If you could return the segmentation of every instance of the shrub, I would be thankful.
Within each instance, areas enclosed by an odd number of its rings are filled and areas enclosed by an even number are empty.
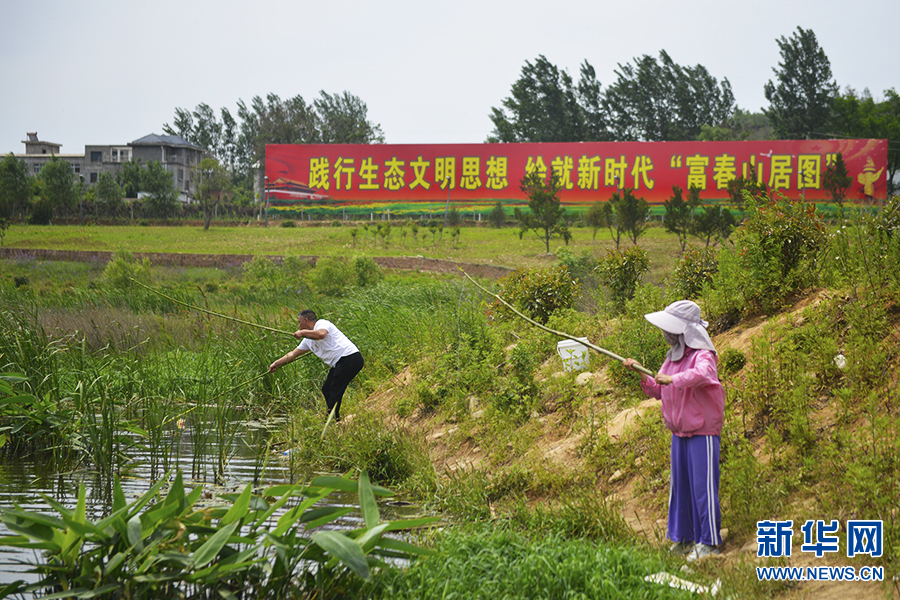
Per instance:
[[[292,228],[296,227],[296,225],[295,221],[291,220],[285,220],[280,222],[280,227],[285,228]]]
[[[624,251],[607,251],[607,256],[601,260],[597,269],[600,282],[611,291],[613,302],[619,310],[624,309],[625,302],[634,297],[635,291],[643,276],[650,271],[650,262],[646,251],[637,246]]]
[[[243,264],[242,268],[245,275],[251,279],[262,282],[270,286],[274,286],[279,275],[278,266],[269,259],[262,256],[257,255],[249,262]]]
[[[518,269],[501,280],[498,285],[498,294],[507,302],[527,316],[543,324],[556,310],[571,307],[577,298],[579,285],[573,278],[564,265],[557,265],[549,268],[540,268]],[[510,311],[496,300],[492,305],[492,310],[500,317],[511,317]]]
[[[715,251],[710,247],[700,248],[689,244],[674,270],[672,284],[679,296],[685,299],[691,299],[699,296],[704,284],[710,283],[718,268]]]
[[[43,198],[39,198],[32,204],[31,213],[29,219],[29,224],[40,225],[46,225],[50,224],[53,214],[52,204],[47,200]]]
[[[342,227],[342,222],[339,220],[332,220],[331,225],[331,227]]]
[[[318,260],[313,276],[320,292],[329,296],[343,296],[352,285],[356,284],[356,274],[354,269],[344,257],[325,257]]]
[[[746,356],[742,351],[732,348],[728,348],[720,353],[720,364],[722,368],[723,374],[731,376],[741,370],[746,365]]]
[[[376,284],[381,281],[384,277],[381,267],[376,263],[372,257],[366,256],[358,256],[353,259],[353,267],[356,277],[356,284],[360,287],[364,287]]]
[[[751,308],[768,312],[777,308],[786,297],[816,282],[821,253],[826,247],[827,237],[822,219],[815,214],[815,204],[802,201],[792,201],[782,196],[765,196],[758,199],[748,195],[746,200],[747,218],[734,234],[735,247],[739,249],[745,298]]]
[[[590,251],[585,250],[581,255],[577,255],[568,248],[564,246],[557,249],[556,256],[560,263],[564,265],[572,276],[580,280],[583,280],[593,275],[594,270],[598,265],[598,261],[591,255]]]
[[[113,257],[104,270],[104,278],[114,287],[118,289],[129,289],[133,284],[132,279],[148,285],[151,280],[150,264],[149,259],[144,258],[143,262],[139,263],[131,252],[121,250],[114,253]]]

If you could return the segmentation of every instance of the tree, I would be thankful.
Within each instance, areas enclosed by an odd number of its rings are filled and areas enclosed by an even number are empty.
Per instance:
[[[131,160],[122,164],[122,170],[118,172],[116,178],[117,182],[122,188],[126,198],[137,198],[139,192],[143,191],[144,177],[145,172],[139,161]]]
[[[231,173],[235,174],[235,164],[237,156],[238,131],[237,126],[237,122],[228,109],[223,107],[221,110],[222,132],[221,143],[221,160]]]
[[[502,202],[498,200],[488,215],[488,220],[493,227],[498,228],[502,228],[506,220],[506,214]]]
[[[610,203],[602,202],[594,202],[585,214],[584,219],[586,225],[592,228],[592,239],[595,239],[597,230],[604,227],[608,226],[612,218],[612,207]]]
[[[721,84],[701,65],[686,67],[677,65],[663,49],[659,62],[648,54],[635,60],[635,64],[618,65],[617,80],[607,88],[603,102],[610,130],[615,139],[637,141],[669,141],[698,139],[703,125],[717,126],[728,121],[734,110],[734,97],[729,81],[724,78]]]
[[[192,141],[194,130],[193,116],[190,111],[186,109],[175,107],[175,118],[172,126],[167,123],[162,126],[163,132],[169,135],[177,135],[188,141]]]
[[[320,97],[314,100],[313,104],[318,118],[320,131],[319,139],[320,143],[348,143],[359,144],[384,143],[384,135],[379,125],[371,123],[367,118],[367,106],[361,99],[345,91],[341,94],[330,95],[320,90]]]
[[[581,79],[576,87],[571,76],[548,61],[545,56],[541,55],[533,63],[526,61],[519,79],[512,85],[511,96],[502,101],[502,108],[492,107],[490,117],[495,127],[487,139],[488,143],[601,141],[608,139],[600,98],[600,86],[592,66],[586,60],[581,67]]]
[[[117,182],[115,177],[110,173],[104,172],[99,175],[95,191],[97,201],[103,209],[104,213],[113,216],[117,216],[120,212],[123,206],[124,190]]]
[[[204,215],[204,231],[209,229],[211,219],[217,207],[224,199],[231,187],[230,178],[225,168],[215,159],[210,156],[201,160],[200,164],[195,168],[196,178],[198,182],[196,197]]]
[[[621,200],[616,206],[616,214],[619,224],[623,231],[627,233],[631,239],[633,244],[637,246],[639,237],[643,234],[648,226],[647,218],[649,217],[650,209],[649,205],[644,198],[637,198],[634,194],[632,189],[624,188]]]
[[[699,189],[693,186],[687,200],[684,199],[682,189],[677,185],[673,185],[673,195],[664,202],[665,209],[664,226],[666,230],[676,235],[680,241],[682,254],[684,253],[688,236],[693,225],[693,217],[694,209],[700,205]]]
[[[859,95],[854,90],[847,88],[844,93],[835,98],[832,113],[831,133],[851,137],[888,140],[887,185],[887,194],[889,198],[898,193],[894,179],[900,167],[900,113],[900,97],[894,89],[889,89],[884,92],[884,100],[877,103],[868,90]]]
[[[562,187],[559,174],[553,170],[545,180],[536,170],[525,175],[520,183],[520,189],[529,197],[529,212],[525,213],[518,208],[515,209],[515,215],[520,225],[520,239],[526,231],[531,230],[545,243],[546,253],[550,254],[549,242],[554,232],[568,238],[568,230],[564,223],[565,210],[561,205],[561,193]]]
[[[822,186],[828,193],[834,202],[838,204],[840,214],[844,213],[842,204],[853,181],[853,177],[850,176],[842,157],[842,153],[838,153],[833,163],[827,165],[823,173],[822,180]]]
[[[178,195],[172,175],[165,169],[159,161],[149,161],[143,177],[143,189],[148,194],[147,200],[151,210],[156,216],[163,216],[166,225],[168,217],[176,208]]]
[[[704,242],[706,247],[709,247],[713,239],[725,240],[729,237],[736,224],[734,216],[728,209],[718,205],[704,207],[700,213],[695,216],[692,228],[690,234]]]
[[[755,196],[761,193],[766,193],[767,189],[766,184],[759,181],[757,177],[755,168],[750,165],[747,177],[740,176],[728,181],[726,189],[733,206],[739,210],[743,210],[745,194],[750,194]]]
[[[249,106],[242,100],[238,101],[238,116],[241,121],[238,148],[238,156],[245,172],[250,173],[256,171],[258,189],[264,189],[265,148],[267,144],[291,144],[314,143],[318,141],[318,129],[317,118],[312,106],[308,105],[300,95],[284,100],[274,93],[269,93],[264,101],[260,96],[253,97]]]
[[[31,195],[31,184],[26,163],[21,159],[17,158],[10,152],[0,160],[0,218],[9,221],[17,209],[24,210]]]
[[[215,111],[206,103],[201,103],[195,109],[193,113],[195,124],[191,137],[185,139],[201,147],[210,155],[219,158],[222,154],[221,148],[222,124],[218,122]]]
[[[54,211],[59,210],[67,211],[74,207],[78,198],[78,191],[76,187],[74,171],[69,163],[57,157],[53,156],[41,169],[40,175],[43,185],[43,195]]]
[[[830,62],[817,41],[814,32],[799,27],[789,40],[782,36],[777,40],[782,59],[777,68],[773,68],[778,84],[770,80],[764,85],[764,93],[771,106],[763,111],[771,122],[776,136],[780,139],[803,138],[824,132],[829,121],[831,108],[838,93],[837,83],[833,80]]]

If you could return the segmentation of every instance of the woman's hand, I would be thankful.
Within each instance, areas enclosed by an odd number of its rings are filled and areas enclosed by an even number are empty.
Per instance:
[[[623,366],[630,370],[635,371],[635,366],[641,367],[642,365],[635,360],[636,359],[628,358],[623,361]]]

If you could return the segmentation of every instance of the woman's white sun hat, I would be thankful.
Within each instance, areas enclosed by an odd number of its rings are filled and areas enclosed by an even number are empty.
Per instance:
[[[694,302],[687,300],[681,300],[671,304],[662,311],[646,314],[645,318],[652,324],[664,331],[678,337],[685,346],[696,349],[704,349],[716,352],[713,344],[706,330],[708,323],[702,319],[700,307]],[[680,359],[682,352],[675,352],[679,356],[673,360]],[[677,344],[672,344],[674,348]]]

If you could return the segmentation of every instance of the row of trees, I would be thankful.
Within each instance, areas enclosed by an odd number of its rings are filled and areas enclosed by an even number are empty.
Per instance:
[[[697,238],[707,247],[714,242],[727,239],[738,222],[731,209],[743,213],[746,194],[756,197],[768,193],[766,185],[758,181],[752,169],[747,177],[739,176],[728,183],[729,207],[722,204],[703,206],[700,197],[700,188],[692,186],[686,192],[676,185],[672,189],[672,195],[664,201],[665,211],[663,223],[666,230],[678,236],[684,253],[689,236]],[[558,235],[567,243],[571,239],[566,220],[566,212],[561,203],[562,186],[558,173],[552,171],[545,178],[535,171],[525,176],[520,183],[520,188],[528,198],[528,212],[515,208],[515,217],[520,229],[520,237],[532,230],[544,243],[549,255],[551,236]],[[623,237],[627,237],[635,247],[649,225],[650,207],[645,199],[635,196],[633,189],[627,188],[612,194],[607,202],[594,202],[584,216],[584,223],[593,229],[593,237],[600,228],[608,228],[618,251]],[[822,175],[823,185],[840,208],[852,180],[839,153],[834,163],[827,166]],[[505,215],[499,202],[488,218],[496,226],[501,226]]]
[[[201,147],[223,167],[230,176],[234,192],[252,196],[253,177],[257,177],[257,188],[262,189],[266,144],[340,143],[368,144],[385,142],[380,125],[369,122],[367,105],[358,97],[346,91],[340,94],[330,94],[323,91],[310,104],[299,95],[284,100],[274,93],[269,93],[266,97],[254,96],[249,103],[239,99],[235,113],[223,106],[218,112],[207,104],[201,103],[192,111],[185,108],[176,108],[174,120],[162,128],[168,134],[176,134]]]
[[[586,60],[582,63],[578,82],[540,55],[533,63],[526,61],[520,76],[499,108],[492,108],[490,115],[494,128],[486,141],[492,142],[659,141],[832,138],[872,138],[889,140],[888,161],[888,194],[897,194],[894,178],[900,168],[900,97],[894,89],[885,90],[883,100],[876,100],[868,90],[861,92],[848,88],[842,93],[833,77],[829,61],[812,30],[799,28],[788,38],[783,36],[776,40],[782,58],[763,90],[770,105],[758,113],[750,113],[737,108],[728,78],[716,79],[704,66],[679,66],[663,49],[658,58],[645,55],[615,69],[616,80],[603,90],[592,66]]]
[[[662,50],[659,61],[649,55],[638,59],[633,64],[619,65],[617,82],[602,91],[594,69],[587,61],[582,62],[577,86],[566,70],[561,70],[540,55],[533,64],[527,60],[521,76],[513,85],[511,96],[502,101],[502,108],[492,108],[490,117],[495,127],[487,142],[644,141],[691,140],[700,136],[702,124],[721,124],[734,114],[734,96],[727,78],[720,83],[702,66],[684,67],[677,64]]]
[[[545,178],[534,172],[525,176],[519,186],[528,197],[528,213],[516,207],[514,215],[520,230],[520,237],[530,231],[545,243],[546,253],[550,254],[550,241],[555,234],[567,243],[571,239],[566,220],[566,212],[561,203],[562,186],[558,174],[551,172]],[[699,188],[691,187],[685,199],[683,191],[679,186],[673,186],[673,194],[665,203],[665,216],[663,220],[665,228],[680,238],[683,252],[688,236],[698,237],[706,246],[719,239],[726,239],[736,224],[736,220],[731,210],[721,205],[701,207]],[[626,188],[612,194],[608,202],[595,202],[584,215],[584,223],[593,230],[594,238],[599,229],[608,228],[618,251],[623,238],[628,238],[635,247],[649,225],[650,207],[645,199],[634,194],[634,190]],[[743,189],[754,189],[750,179],[738,188]],[[492,213],[491,221],[498,227],[503,221],[494,218]],[[502,206],[494,210],[502,215]]]
[[[126,206],[125,198],[135,198],[143,191],[143,200],[138,204],[140,216],[168,219],[179,210],[178,193],[172,176],[159,161],[151,161],[145,166],[133,161],[124,164],[117,174],[101,173],[95,186],[86,186],[83,180],[75,174],[69,163],[53,156],[34,177],[29,174],[25,162],[10,153],[0,160],[0,228],[5,232],[13,218],[27,219],[36,224],[47,224],[56,216],[70,219],[77,214],[80,221],[87,215],[115,218],[124,215],[127,209],[133,215],[135,203]],[[213,158],[204,158],[194,171],[198,184],[195,199],[208,227],[211,218],[220,203],[231,197],[231,181],[225,169]]]

